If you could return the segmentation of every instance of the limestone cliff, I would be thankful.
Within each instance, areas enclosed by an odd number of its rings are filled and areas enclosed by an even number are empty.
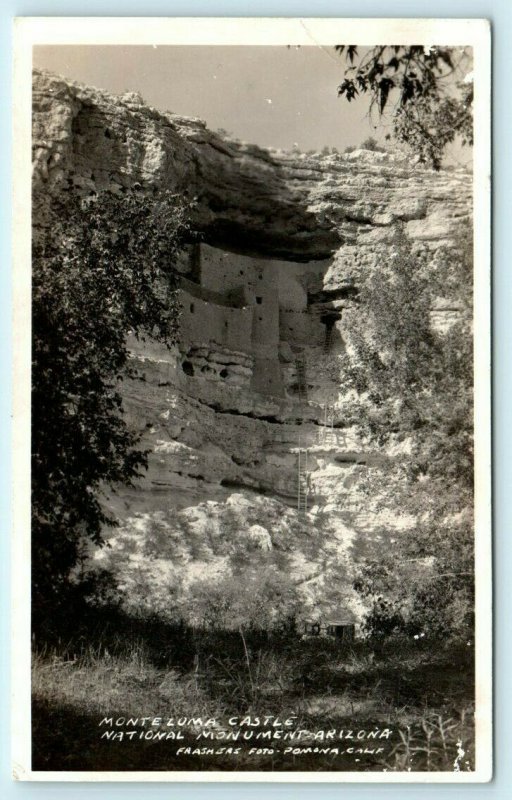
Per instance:
[[[453,221],[468,214],[472,183],[466,172],[437,173],[408,163],[403,157],[366,151],[322,157],[265,150],[255,146],[222,139],[199,119],[188,119],[146,106],[138,95],[130,93],[116,98],[103,91],[78,85],[47,73],[34,72],[33,141],[36,201],[64,190],[87,192],[94,188],[123,192],[139,182],[149,193],[163,186],[197,199],[195,227],[204,232],[205,241],[216,246],[299,261],[328,258],[340,244],[349,248],[344,259],[351,255],[350,246],[372,244],[385,238],[386,230],[397,219],[407,220],[410,235],[434,242],[449,238]]]
[[[105,190],[122,194],[136,188],[154,196],[162,187],[195,199],[193,224],[203,243],[184,254],[182,265],[182,312],[180,344],[171,352],[153,342],[133,342],[132,355],[140,369],[140,378],[125,383],[125,408],[131,424],[144,432],[144,443],[151,451],[148,474],[138,487],[120,490],[109,498],[122,526],[102,560],[122,564],[124,585],[129,588],[135,566],[148,587],[165,586],[184,597],[183,583],[229,571],[241,552],[285,570],[303,587],[308,602],[335,604],[338,596],[350,595],[350,561],[363,539],[371,539],[376,513],[357,491],[358,477],[384,455],[365,452],[344,422],[338,387],[329,370],[329,360],[343,349],[343,315],[353,303],[361,270],[377,269],[399,219],[411,238],[432,253],[452,239],[459,225],[471,216],[472,177],[464,170],[436,173],[394,154],[363,151],[324,157],[268,150],[219,137],[202,122],[149,108],[136,93],[118,97],[36,71],[33,96],[34,224],[44,229],[46,205],[59,193]]]

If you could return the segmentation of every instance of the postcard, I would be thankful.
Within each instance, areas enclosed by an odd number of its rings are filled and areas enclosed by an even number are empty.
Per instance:
[[[490,368],[490,29],[485,19],[53,18],[18,18],[15,28],[14,361],[14,521],[13,774],[17,780],[44,781],[485,782],[492,776]]]

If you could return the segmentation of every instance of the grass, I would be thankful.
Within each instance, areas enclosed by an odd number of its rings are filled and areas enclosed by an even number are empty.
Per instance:
[[[472,660],[469,653],[461,648],[431,652],[425,644],[420,648],[392,642],[376,650],[369,642],[357,642],[345,650],[331,640],[302,641],[294,636],[273,639],[260,634],[172,630],[158,640],[165,650],[155,648],[155,628],[148,625],[149,636],[137,635],[145,626],[122,632],[96,628],[87,644],[83,633],[33,652],[33,767],[38,770],[214,770],[445,771],[474,770]],[[105,717],[159,717],[163,720],[150,730],[179,730],[166,724],[168,718],[201,718],[203,724],[182,725],[183,740],[146,740],[138,735],[148,729],[136,724],[137,736],[127,741],[102,741],[100,721]],[[382,752],[347,752],[362,743],[343,738],[349,732],[391,729],[391,735],[381,742]],[[284,741],[267,739],[272,726],[261,719],[270,714],[284,720],[293,716],[292,730],[304,732],[299,740]],[[178,746],[219,748],[228,744],[241,746],[241,753],[176,754]],[[227,742],[225,734],[252,729],[252,740]],[[251,728],[229,724],[230,717],[260,717]],[[214,731],[214,740],[196,739],[202,730]],[[376,750],[374,741],[362,741],[363,748]],[[252,746],[274,752],[248,753]],[[333,739],[324,739],[327,731],[334,731]],[[204,722],[214,718],[213,728]]]
[[[148,662],[143,646],[134,645],[130,655],[112,657],[106,648],[102,653],[89,648],[81,655],[73,659],[60,657],[56,652],[45,654],[36,654],[33,659],[32,688],[34,698],[40,698],[49,703],[72,705],[78,712],[93,713],[99,716],[110,716],[114,709],[118,716],[158,716],[166,702],[171,701],[176,714],[190,714],[192,709],[195,715],[213,713],[212,703],[208,703],[193,674],[179,675],[176,670],[159,668]]]

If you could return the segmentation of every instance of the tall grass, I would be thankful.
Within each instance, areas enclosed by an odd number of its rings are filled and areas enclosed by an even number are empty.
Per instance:
[[[156,769],[238,769],[354,769],[354,761],[321,757],[250,761],[178,762],[169,761],[162,748],[149,749],[145,742],[121,751],[98,749],[97,721],[104,716],[215,718],[221,728],[230,716],[273,714],[285,718],[294,715],[297,727],[309,731],[392,727],[394,734],[383,756],[362,758],[356,769],[400,771],[472,770],[474,766],[471,661],[466,652],[456,650],[431,652],[427,646],[411,648],[391,643],[377,649],[368,642],[357,642],[345,649],[331,640],[303,641],[291,635],[278,641],[259,632],[197,632],[174,629],[159,638],[161,649],[156,649],[150,635],[144,638],[143,627],[134,626],[131,632],[117,630],[102,639],[99,630],[88,644],[83,634],[33,652],[34,743],[36,761],[42,769],[146,769],[149,762]],[[82,737],[73,753],[51,720],[79,729]]]
[[[172,707],[173,714],[188,716],[214,716],[222,714],[222,709],[209,698],[199,684],[196,672],[180,673],[174,668],[156,667],[149,661],[144,642],[133,642],[130,650],[122,655],[111,655],[107,647],[87,647],[75,658],[63,657],[55,650],[37,653],[33,655],[32,682],[33,699],[50,703],[73,706],[77,711],[93,716],[160,716],[164,708]]]

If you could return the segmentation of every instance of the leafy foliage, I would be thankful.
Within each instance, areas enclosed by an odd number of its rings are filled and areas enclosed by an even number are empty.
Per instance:
[[[370,96],[370,113],[376,108],[380,118],[392,103],[393,130],[397,140],[410,146],[422,162],[431,164],[436,169],[440,169],[444,148],[459,135],[464,144],[472,144],[472,113],[473,91],[472,83],[463,83],[461,72],[470,60],[467,52],[451,48],[415,46],[379,46],[370,48],[361,57],[356,46],[337,45],[335,49],[346,58],[345,76],[338,88],[338,94],[350,102],[363,93]]]
[[[194,621],[203,625],[209,630],[235,630],[246,629],[270,631],[286,627],[294,617],[298,607],[298,596],[292,581],[273,567],[257,567],[246,567],[235,574],[223,576],[214,582],[210,580],[197,580],[192,588],[190,606],[193,611]]]
[[[102,526],[116,524],[101,505],[103,488],[133,481],[146,464],[146,454],[137,449],[139,434],[129,429],[124,418],[119,385],[125,375],[134,374],[129,364],[126,338],[129,332],[138,337],[146,333],[170,345],[176,338],[178,322],[177,278],[172,266],[187,230],[186,209],[176,197],[165,193],[154,199],[135,194],[119,198],[107,193],[83,199],[66,199],[66,205],[54,205],[44,233],[36,232],[33,245],[32,454],[32,550],[34,611],[42,616],[58,602],[66,602],[70,570],[75,564],[84,538],[100,545]]]
[[[432,268],[425,253],[415,252],[401,228],[397,230],[390,257],[369,275],[360,292],[360,308],[348,324],[349,346],[343,361],[343,381],[352,394],[351,416],[361,435],[374,446],[392,445],[399,454],[386,473],[375,474],[367,490],[382,497],[382,505],[397,515],[413,516],[417,524],[396,535],[395,545],[376,560],[363,564],[355,588],[374,605],[367,625],[372,632],[388,633],[399,628],[411,633],[427,630],[431,635],[466,636],[471,629],[473,594],[472,492],[473,488],[471,268],[467,231],[463,248],[440,251]],[[431,308],[439,297],[450,298],[458,309],[456,319],[439,330],[431,322]]]

